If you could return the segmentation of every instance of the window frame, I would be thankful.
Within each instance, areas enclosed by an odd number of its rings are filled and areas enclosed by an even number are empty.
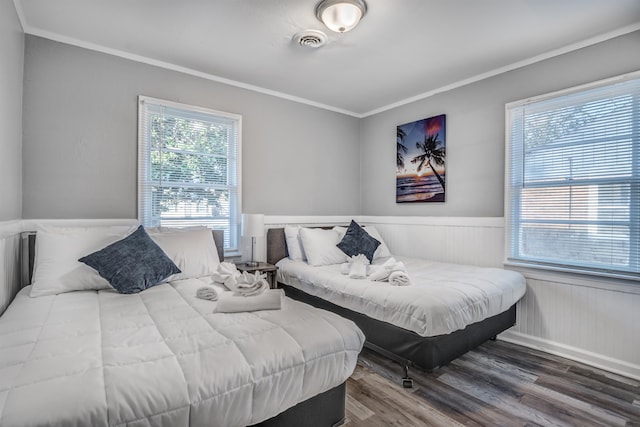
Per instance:
[[[140,95],[138,99],[138,133],[137,186],[137,213],[139,222],[146,227],[143,223],[145,216],[144,209],[151,205],[143,199],[150,196],[145,192],[145,187],[148,187],[151,180],[147,175],[151,173],[151,144],[145,143],[150,127],[146,125],[147,104],[181,110],[191,113],[202,114],[233,121],[236,129],[236,163],[232,166],[228,160],[227,165],[228,170],[232,168],[236,170],[235,204],[231,199],[229,205],[229,246],[224,248],[225,256],[236,256],[240,254],[241,241],[240,226],[242,207],[242,115],[219,111],[204,107],[181,103]],[[231,185],[226,186],[230,189],[235,187]]]
[[[517,245],[521,244],[520,237],[516,240],[512,237],[514,222],[514,217],[520,218],[519,210],[522,204],[517,201],[518,196],[512,190],[513,169],[512,171],[513,141],[513,116],[516,108],[539,102],[570,95],[631,80],[636,80],[640,78],[640,71],[634,72],[581,85],[508,103],[505,106],[505,175],[504,190],[505,194],[504,203],[505,230],[504,239],[504,265],[534,270],[574,274],[633,281],[636,285],[640,278],[640,274],[632,272],[584,267],[576,265],[566,264],[562,259],[555,263],[547,263],[521,257],[513,257],[514,249],[512,244]],[[636,225],[640,219],[640,195],[632,192],[629,204],[630,244],[630,253],[634,251],[633,244],[640,244],[640,231]],[[632,160],[633,177],[637,179],[640,175],[640,120],[634,123],[631,134],[633,155]],[[640,95],[635,95],[634,104],[640,108]],[[640,262],[640,258],[636,256],[636,262]]]

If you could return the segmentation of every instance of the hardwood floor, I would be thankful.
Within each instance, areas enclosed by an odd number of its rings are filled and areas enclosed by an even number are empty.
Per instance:
[[[640,382],[545,353],[500,341],[490,341],[430,374],[415,368],[409,372],[415,383],[412,389],[403,389],[400,382],[403,373],[400,365],[366,349],[362,352],[356,370],[347,383],[347,416],[346,427],[407,426],[640,426]]]

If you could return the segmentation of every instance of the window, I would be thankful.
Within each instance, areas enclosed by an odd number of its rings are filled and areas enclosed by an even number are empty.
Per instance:
[[[640,72],[602,82],[507,105],[507,196],[508,260],[606,275],[619,275],[640,279]]]
[[[224,245],[227,252],[238,251],[240,206],[240,144],[241,116],[145,97],[139,97],[138,215],[140,222],[146,226],[180,227],[198,225],[224,230]]]

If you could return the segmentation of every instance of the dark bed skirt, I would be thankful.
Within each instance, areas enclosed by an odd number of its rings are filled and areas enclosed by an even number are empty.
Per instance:
[[[365,346],[393,360],[410,366],[414,365],[428,371],[432,371],[458,357],[516,324],[516,304],[504,312],[468,326],[464,329],[456,331],[450,334],[431,337],[423,337],[413,332],[382,321],[377,320],[360,313],[344,308],[295,288],[280,283],[279,286],[285,290],[286,295],[292,298],[326,310],[334,312],[355,322],[366,336]]]
[[[331,427],[343,425],[345,418],[346,382],[325,392],[299,403],[274,417],[260,423],[253,425],[263,427]]]

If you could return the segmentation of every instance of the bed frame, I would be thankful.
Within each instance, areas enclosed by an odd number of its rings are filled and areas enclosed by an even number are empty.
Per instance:
[[[340,426],[345,423],[346,393],[346,381],[336,387],[303,401],[275,416],[250,427],[335,427]],[[31,283],[34,265],[36,232],[25,232],[22,237],[21,262],[22,267],[23,287]],[[220,260],[224,261],[224,235],[222,230],[212,230],[217,252]]]
[[[468,326],[464,329],[449,334],[430,337],[423,337],[412,331],[407,330],[337,305],[293,287],[278,283],[284,289],[287,296],[336,313],[355,322],[365,334],[366,339],[365,346],[403,365],[405,370],[404,386],[411,387],[408,369],[412,365],[431,372],[490,339],[494,339],[498,334],[515,325],[516,317],[516,304],[499,314]],[[272,228],[267,231],[267,262],[273,264],[288,256],[284,232],[284,228]]]

